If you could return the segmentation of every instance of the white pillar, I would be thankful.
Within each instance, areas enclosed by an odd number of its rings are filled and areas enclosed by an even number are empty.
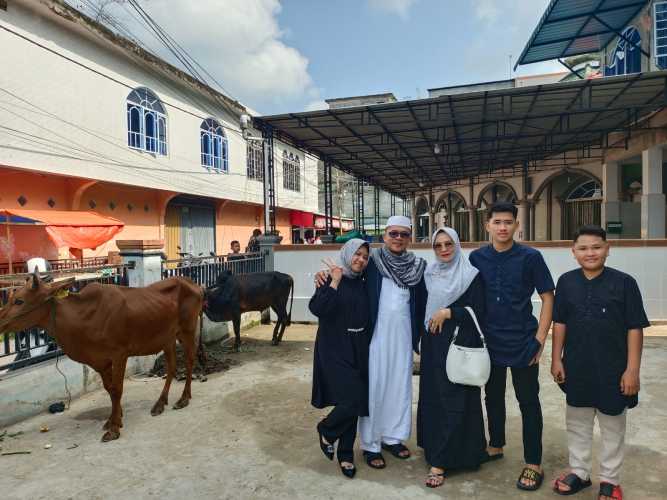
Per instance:
[[[616,161],[609,161],[603,165],[602,180],[603,202],[601,208],[601,226],[606,229],[608,222],[621,222],[621,206],[619,197],[620,189],[620,176],[622,167]],[[621,234],[608,234],[608,239],[615,239],[620,238]]]
[[[134,268],[128,270],[128,283],[130,287],[145,287],[162,279],[162,263],[161,256],[163,252],[164,242],[160,240],[117,240],[116,243],[120,251],[120,255],[124,265],[134,262]]]
[[[469,220],[469,235],[470,241],[478,241],[477,229],[476,224],[476,209],[471,204],[468,212]]]
[[[428,217],[428,226],[427,237],[431,238],[430,237],[435,230],[435,215],[433,211],[429,208]]]
[[[518,212],[519,224],[519,231],[516,239],[520,241],[526,241],[528,234],[529,212],[529,206],[527,200],[522,200],[519,204]]]
[[[665,238],[665,195],[662,191],[663,150],[661,146],[654,146],[642,152],[642,186],[641,209],[641,239],[656,238]]]
[[[418,225],[418,218],[417,211],[416,198],[412,198],[412,209],[411,213],[412,225],[412,242],[414,243],[416,242]]]
[[[606,229],[608,222],[621,222],[619,193],[620,191],[620,178],[621,166],[616,161],[610,161],[602,165],[602,180],[603,202],[601,208],[601,226]],[[612,239],[621,237],[617,234],[611,234],[607,236]]]

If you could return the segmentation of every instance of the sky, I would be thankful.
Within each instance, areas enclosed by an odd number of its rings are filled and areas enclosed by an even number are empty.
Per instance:
[[[387,92],[393,92],[398,99],[426,97],[429,88],[510,78],[509,56],[517,59],[547,6],[549,0],[207,0],[188,1],[166,0],[139,0],[143,8],[219,82],[226,93],[261,114],[274,114],[326,108],[324,99]],[[134,35],[160,56],[171,58],[135,17],[125,0],[68,0],[75,5],[89,1],[105,5],[104,11],[123,23]],[[556,61],[520,67],[516,74],[521,75],[563,71]]]

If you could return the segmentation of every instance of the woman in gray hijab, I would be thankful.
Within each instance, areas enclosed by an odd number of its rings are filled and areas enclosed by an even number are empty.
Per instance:
[[[356,436],[358,416],[368,416],[368,363],[370,338],[368,297],[364,272],[368,263],[369,245],[362,239],[352,239],[342,247],[338,263],[328,262],[330,274],[327,283],[317,289],[309,304],[310,311],[319,319],[314,355],[312,405],[317,408],[335,407],[317,426],[320,447],[327,458],[333,461],[334,447],[337,441],[337,456],[341,471],[346,477],[353,478],[356,471],[353,460],[353,447]]]
[[[474,322],[465,307],[471,306],[483,329],[485,310],[484,287],[480,274],[462,251],[458,235],[454,229],[446,227],[436,230],[431,239],[436,261],[428,266],[424,274],[428,295],[425,319],[426,330],[421,339],[420,384],[417,420],[417,444],[424,449],[425,458],[431,467],[426,479],[426,486],[434,488],[442,485],[445,480],[445,472],[454,469],[475,469],[487,459],[485,434],[481,402],[480,388],[452,383],[446,375],[446,358],[455,328],[459,327],[456,344],[472,347],[482,346]]]

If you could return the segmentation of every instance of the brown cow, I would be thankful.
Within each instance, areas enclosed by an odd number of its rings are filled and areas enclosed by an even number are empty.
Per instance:
[[[99,373],[112,402],[112,412],[104,427],[106,431],[102,438],[104,442],[119,438],[122,421],[121,401],[127,357],[155,354],[163,350],[167,366],[167,377],[161,394],[151,411],[154,416],[162,413],[168,401],[169,388],[176,371],[176,340],[180,341],[185,353],[187,377],[182,396],[173,408],[179,409],[188,405],[191,398],[191,379],[197,345],[197,326],[203,303],[203,290],[185,278],[173,278],[161,281],[144,288],[132,288],[91,283],[80,292],[62,296],[72,283],[73,279],[50,284],[41,281],[37,272],[24,286],[10,294],[7,304],[0,312],[0,332],[19,331],[35,325],[46,329],[71,359],[88,365]]]

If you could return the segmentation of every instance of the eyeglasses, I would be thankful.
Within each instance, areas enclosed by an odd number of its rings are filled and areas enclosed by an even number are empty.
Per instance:
[[[411,232],[403,231],[390,231],[386,234],[388,234],[388,236],[394,239],[398,239],[399,237],[405,239],[410,238],[411,236]]]
[[[443,247],[447,249],[449,249],[455,246],[453,242],[445,242],[444,244],[442,243],[437,243],[433,245],[433,248],[437,250],[441,250]]]

